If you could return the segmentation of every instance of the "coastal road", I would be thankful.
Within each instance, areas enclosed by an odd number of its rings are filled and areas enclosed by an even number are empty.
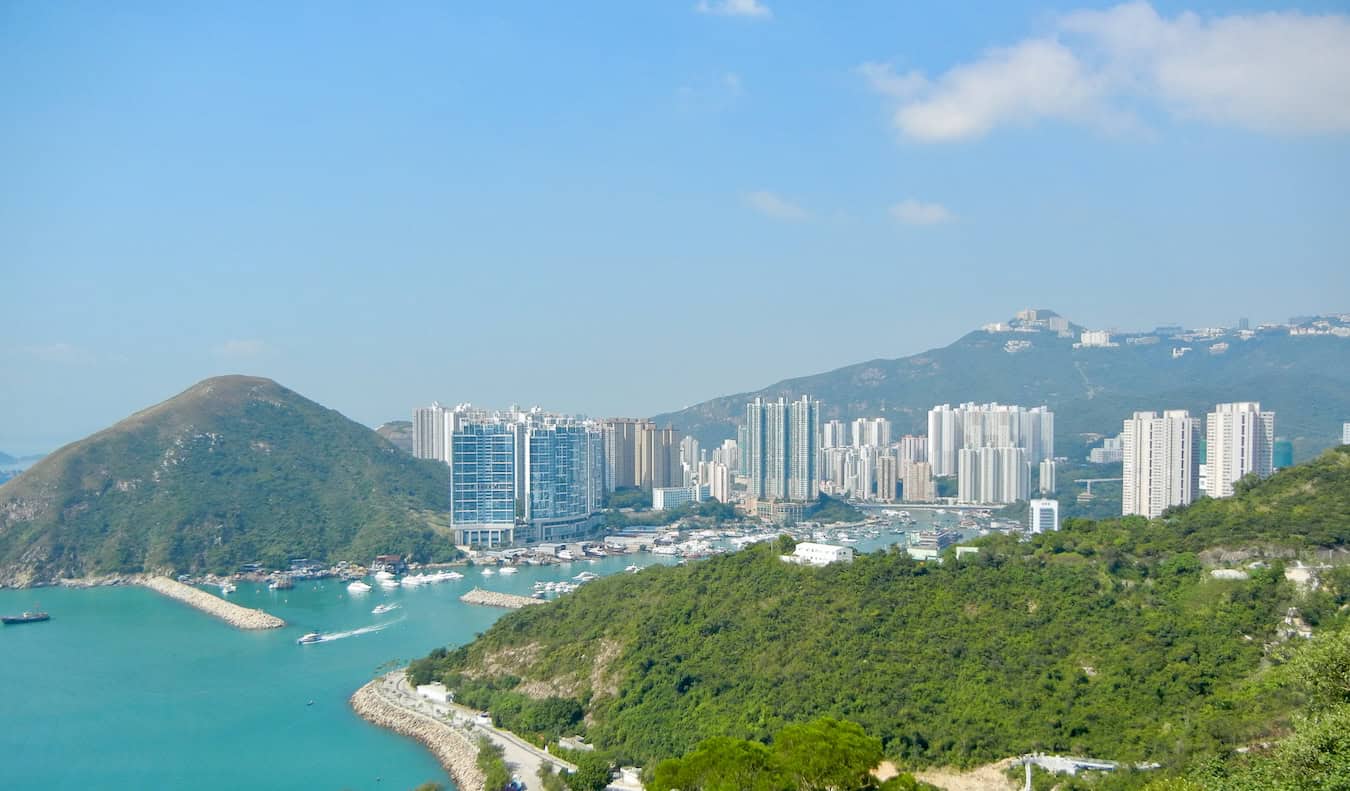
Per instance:
[[[504,759],[511,771],[525,782],[528,788],[538,788],[538,769],[545,763],[569,772],[575,771],[576,766],[534,746],[508,731],[474,722],[476,711],[460,705],[436,703],[418,695],[407,681],[403,671],[399,670],[386,675],[376,689],[394,705],[449,721],[475,739],[481,734],[504,749]]]

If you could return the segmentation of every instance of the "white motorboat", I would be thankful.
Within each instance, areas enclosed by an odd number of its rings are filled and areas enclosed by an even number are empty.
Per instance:
[[[493,576],[496,572],[491,568],[484,568],[481,572],[482,576]]]
[[[400,587],[401,583],[395,579],[380,579],[380,586],[385,589],[395,589]]]
[[[222,594],[227,594],[235,592],[237,590],[237,586],[227,581],[222,582],[220,587]]]
[[[375,572],[373,576],[378,580],[384,580],[393,579],[395,575],[386,570],[382,570]]]
[[[396,609],[402,606],[398,603],[385,603],[377,606],[370,612],[377,615],[386,613]]]
[[[518,569],[512,566],[505,566],[507,567],[502,567],[499,571],[500,574],[505,575],[509,575],[518,573]]]
[[[297,643],[302,645],[320,642],[323,636],[319,633],[308,633],[298,639],[297,638]]]
[[[446,578],[452,580],[456,580],[463,579],[464,575],[457,572],[451,571],[446,574]]]
[[[363,593],[371,591],[372,587],[368,584],[360,580],[357,580],[350,583],[347,587],[349,592],[358,593]]]

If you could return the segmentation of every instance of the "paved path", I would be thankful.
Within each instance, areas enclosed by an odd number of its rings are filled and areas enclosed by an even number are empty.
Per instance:
[[[405,678],[404,671],[400,670],[386,675],[378,688],[386,698],[396,705],[449,721],[456,727],[463,729],[473,738],[483,734],[504,750],[504,759],[512,773],[519,776],[530,789],[538,786],[538,768],[545,762],[569,772],[576,771],[576,766],[536,747],[508,731],[494,727],[475,723],[476,711],[460,705],[436,703],[418,695]]]

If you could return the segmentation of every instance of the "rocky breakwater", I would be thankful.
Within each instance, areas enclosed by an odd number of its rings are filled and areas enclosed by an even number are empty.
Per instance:
[[[350,698],[350,705],[357,714],[371,723],[415,740],[424,745],[451,776],[460,791],[485,791],[485,778],[477,763],[478,747],[467,734],[444,721],[402,705],[397,689],[401,673],[373,680],[362,687]]]
[[[539,599],[511,594],[490,591],[479,588],[475,588],[469,592],[462,595],[459,599],[466,603],[517,609],[530,605],[546,604],[547,600]]]
[[[285,626],[285,621],[262,610],[242,607],[190,586],[162,576],[152,576],[141,579],[141,584],[150,589],[217,617],[237,628],[250,630],[278,628]]]

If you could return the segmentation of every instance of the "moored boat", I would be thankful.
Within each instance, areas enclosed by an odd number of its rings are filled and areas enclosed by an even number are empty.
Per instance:
[[[370,592],[373,588],[368,584],[360,580],[356,580],[349,584],[347,588],[349,592],[358,593]]]
[[[7,625],[14,625],[18,624],[40,622],[50,620],[50,615],[44,611],[39,609],[35,609],[30,611],[26,611],[20,615],[16,616],[0,616],[0,621]]]

